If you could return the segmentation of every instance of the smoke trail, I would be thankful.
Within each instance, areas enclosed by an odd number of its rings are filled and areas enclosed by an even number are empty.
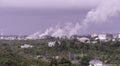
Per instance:
[[[78,23],[74,24],[70,23],[67,24],[63,27],[62,28],[57,26],[58,27],[53,27],[49,29],[48,29],[43,33],[38,36],[41,37],[45,35],[50,35],[54,37],[60,37],[61,38],[63,36],[69,37],[73,35],[78,35],[85,30],[88,29],[90,23],[100,24],[101,23],[108,22],[106,21],[113,17],[118,16],[120,12],[120,0],[102,0],[100,4],[94,9],[91,10],[87,13],[86,18],[81,22],[83,23]]]

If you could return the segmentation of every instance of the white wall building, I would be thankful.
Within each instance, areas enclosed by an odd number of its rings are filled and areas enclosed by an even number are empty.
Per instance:
[[[91,34],[92,39],[93,38],[98,37],[98,34]]]
[[[0,40],[25,40],[25,38],[26,36],[13,35],[0,35]]]
[[[11,35],[10,36],[4,35],[0,35],[0,39],[3,40],[16,40],[17,38],[17,36]]]
[[[89,62],[89,66],[104,66],[102,62],[103,61],[97,60],[92,60]]]
[[[90,43],[90,39],[86,37],[82,37],[80,38],[76,38],[81,42],[86,43]]]
[[[23,44],[25,45],[21,45],[21,48],[32,48],[34,46],[27,44]]]
[[[52,41],[54,42],[51,41],[49,43],[48,41],[48,46],[51,47],[55,46],[56,41]]]
[[[117,38],[120,42],[120,33],[118,33]]]
[[[98,37],[99,40],[105,41],[109,41],[113,39],[113,35],[111,34],[99,34]]]

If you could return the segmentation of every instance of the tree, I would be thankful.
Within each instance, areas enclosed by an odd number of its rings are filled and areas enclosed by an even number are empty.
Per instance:
[[[81,65],[84,66],[88,66],[89,65],[89,61],[92,59],[88,56],[83,56],[83,57],[80,62]]]
[[[50,61],[50,66],[54,66],[53,65],[57,66],[58,64],[56,59],[52,58],[51,63]]]
[[[67,66],[71,66],[71,62],[67,59],[66,58],[62,58],[59,63],[60,64],[67,64]]]

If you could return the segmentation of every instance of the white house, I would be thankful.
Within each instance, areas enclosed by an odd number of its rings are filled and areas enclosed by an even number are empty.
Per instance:
[[[98,37],[99,40],[104,41],[109,41],[113,39],[113,35],[111,34],[99,34]]]
[[[51,41],[49,43],[48,41],[48,46],[51,47],[55,46],[56,41],[52,41],[54,42]]]
[[[104,66],[102,61],[98,60],[92,60],[89,62],[89,66]]]
[[[118,33],[118,38],[120,38],[120,33]]]
[[[90,43],[90,39],[86,37],[82,37],[80,38],[76,38],[81,42],[86,43]]]
[[[21,48],[32,48],[34,46],[27,44],[23,44],[25,45],[21,45]]]
[[[120,33],[118,33],[117,38],[120,42]]]
[[[0,40],[25,40],[25,38],[26,36],[13,35],[0,35]]]
[[[60,46],[61,44],[61,42],[59,41],[51,41],[49,42],[48,43],[49,48],[50,47],[54,47],[56,43],[57,42]]]
[[[3,40],[16,40],[18,36],[14,35],[0,35],[0,39]]]
[[[91,37],[94,38],[98,37],[98,34],[91,34]]]

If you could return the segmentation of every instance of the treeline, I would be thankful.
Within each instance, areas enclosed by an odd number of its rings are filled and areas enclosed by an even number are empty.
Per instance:
[[[3,43],[4,44],[0,44],[0,66],[49,66],[49,64],[48,63],[43,61],[39,59],[35,59],[31,58],[23,52],[18,50],[16,47],[16,49],[9,44]]]
[[[18,41],[19,40],[11,41],[7,41],[1,40],[0,43],[0,66],[49,66],[53,64],[57,64],[57,66],[64,66],[65,61],[63,64],[58,64],[63,62],[62,61],[66,59],[67,61],[67,62],[69,61],[67,64],[69,66],[69,64],[72,66],[73,66],[72,62],[71,61],[76,60],[78,61],[78,65],[85,66],[87,66],[88,65],[90,60],[95,59],[97,59],[103,61],[103,63],[108,64],[119,64],[120,60],[120,43],[119,41],[111,42],[113,41],[107,42],[99,42],[95,44],[86,43],[82,43],[77,40],[73,39],[74,40],[62,39],[48,39],[44,40],[34,40]],[[22,45],[24,44],[28,44],[33,45],[33,48],[20,48],[21,44]],[[55,46],[53,47],[49,47],[48,44],[49,41],[56,41]],[[35,57],[39,55],[46,57],[48,58],[44,60],[40,58],[37,58]],[[59,59],[54,59],[53,61],[53,56],[58,56],[61,58]],[[59,40],[60,44],[58,42]],[[63,59],[64,57],[65,59]],[[65,65],[66,66],[66,63]]]
[[[74,57],[79,60],[80,63],[82,59],[87,56],[91,59],[89,60],[96,59],[103,61],[103,63],[108,64],[120,64],[120,42],[118,41],[112,42],[114,41],[104,42],[99,42],[95,44],[86,43],[82,43],[76,40],[61,40],[61,45],[59,45],[56,43],[55,47],[49,48],[48,46],[47,50],[49,50],[46,52],[51,53],[51,51],[53,55],[54,53],[58,55],[66,55],[66,57],[69,53],[70,51],[71,55],[78,55],[76,56]],[[86,62],[88,63],[87,60]]]

